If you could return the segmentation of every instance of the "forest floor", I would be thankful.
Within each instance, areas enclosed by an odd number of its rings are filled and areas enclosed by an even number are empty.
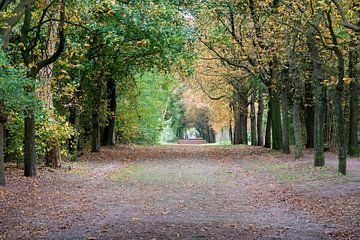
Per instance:
[[[350,158],[348,162],[348,173],[347,177],[336,175],[336,153],[326,152],[327,167],[313,169],[312,164],[312,154],[309,150],[302,160],[294,161],[292,155],[286,155],[259,147],[237,146],[219,146],[209,145],[203,146],[165,145],[163,146],[120,146],[105,149],[99,154],[86,154],[76,163],[65,163],[61,169],[54,170],[41,167],[36,178],[26,178],[22,176],[22,171],[13,167],[7,167],[7,186],[0,189],[0,239],[172,239],[360,239],[360,159]]]

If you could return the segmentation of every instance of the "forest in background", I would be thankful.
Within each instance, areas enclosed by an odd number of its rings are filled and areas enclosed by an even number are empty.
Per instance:
[[[359,55],[360,5],[355,1],[342,1],[332,0],[306,1],[268,0],[264,1],[240,0],[165,1],[115,0],[82,1],[64,0],[27,0],[17,1],[1,0],[0,5],[1,18],[0,31],[2,46],[0,58],[0,183],[5,184],[4,161],[24,165],[25,176],[36,176],[36,162],[42,162],[51,167],[61,167],[61,157],[69,157],[74,160],[87,148],[96,153],[104,146],[126,143],[154,144],[159,142],[161,134],[166,127],[171,130],[166,138],[173,141],[184,134],[186,128],[195,127],[203,137],[212,142],[216,131],[225,127],[229,129],[232,143],[258,145],[290,154],[290,145],[295,145],[295,158],[302,158],[304,147],[314,148],[314,166],[325,165],[324,152],[327,148],[338,148],[339,172],[346,175],[346,155],[359,155],[359,89]]]

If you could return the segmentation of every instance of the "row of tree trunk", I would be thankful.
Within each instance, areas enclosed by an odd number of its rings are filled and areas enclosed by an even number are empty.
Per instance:
[[[298,76],[300,75],[295,65],[296,40],[297,36],[289,34],[289,43],[294,44],[289,49],[287,55],[287,67],[281,71],[278,60],[275,55],[270,64],[270,75],[269,80],[265,81],[268,91],[269,100],[268,104],[267,121],[264,146],[276,150],[281,150],[286,154],[290,153],[289,116],[289,101],[290,83],[294,90],[292,97],[295,150],[295,158],[301,158],[303,154],[303,135],[302,112],[304,112],[304,116],[306,135],[306,147],[314,149],[314,166],[324,166],[325,162],[324,155],[324,143],[329,142],[333,135],[333,123],[329,117],[324,118],[326,112],[328,116],[332,112],[329,103],[333,102],[335,109],[336,132],[339,162],[339,172],[346,175],[346,158],[347,152],[351,155],[359,154],[358,129],[359,93],[357,79],[357,72],[358,54],[356,43],[352,39],[349,54],[349,76],[352,80],[349,87],[349,109],[350,117],[349,122],[348,149],[346,145],[345,119],[343,105],[343,99],[345,68],[345,61],[343,53],[338,45],[337,40],[332,28],[331,17],[328,13],[327,20],[333,42],[333,46],[326,46],[337,56],[337,83],[332,91],[328,91],[323,83],[326,78],[325,70],[319,47],[315,39],[316,31],[315,27],[310,27],[306,36],[311,65],[309,69],[312,77],[312,82],[303,82]],[[258,112],[256,125],[256,111],[255,104],[257,95],[255,90],[250,96],[250,103],[245,88],[235,87],[234,100],[231,104],[233,111],[235,122],[232,139],[234,144],[248,144],[247,130],[248,104],[250,104],[251,140],[251,145],[263,145],[262,125],[263,111],[263,103],[262,94],[258,93]],[[333,100],[327,103],[327,92]],[[305,108],[300,107],[304,102]]]

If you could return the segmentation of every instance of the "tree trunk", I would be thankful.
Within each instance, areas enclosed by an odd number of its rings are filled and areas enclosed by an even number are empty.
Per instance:
[[[5,176],[4,159],[4,135],[5,127],[4,129],[5,123],[1,122],[0,123],[0,186],[4,186],[5,184]]]
[[[101,132],[100,123],[100,119],[99,115],[98,110],[93,110],[92,115],[92,152],[100,152],[101,142]]]
[[[36,176],[36,169],[35,148],[35,120],[34,113],[32,110],[28,110],[25,112],[24,127],[25,134],[24,141],[24,170],[24,175],[27,176]]]
[[[93,99],[92,120],[92,152],[100,152],[101,144],[101,133],[100,118],[101,104],[102,92],[102,88],[103,76],[98,76],[98,78],[94,79],[93,86],[93,91],[94,91],[93,95]]]
[[[282,149],[283,153],[288,154],[290,154],[290,142],[289,137],[290,139],[289,132],[289,116],[288,97],[287,88],[284,88],[282,94],[282,132],[283,144]]]
[[[296,70],[298,67],[295,60],[296,56],[296,52],[298,36],[297,32],[293,33],[289,32],[288,38],[288,42],[287,44],[293,46],[287,50],[287,54],[288,68],[288,75],[292,85],[294,85],[295,91],[293,98],[293,121],[294,125],[295,145],[295,159],[299,159],[299,158],[303,157],[303,151],[302,130],[301,113],[302,93],[303,95],[302,87],[303,87],[301,78],[299,76],[299,71]],[[284,108],[287,108],[287,104],[288,99],[287,88],[285,90],[286,96],[284,96],[283,103]],[[285,144],[289,144],[289,140],[286,140],[285,138],[289,136],[289,134],[284,133],[284,142]],[[284,126],[289,125],[284,120]],[[288,87],[288,83],[284,82],[285,86]],[[287,109],[284,109],[283,112],[287,112]]]
[[[241,134],[242,144],[248,145],[248,101],[247,97],[242,99],[242,106],[240,110],[241,115],[240,119],[241,123]]]
[[[342,104],[342,99],[344,84],[343,77],[344,79],[344,71],[345,67],[344,64],[344,60],[341,53],[340,55],[338,52],[338,72],[339,70],[338,77],[338,83],[336,87],[335,94],[335,106],[337,119],[338,141],[338,155],[339,161],[338,172],[344,175],[346,175],[346,159],[347,155],[345,138],[345,123]]]
[[[232,121],[230,118],[229,125],[229,135],[231,144],[234,144],[233,130]]]
[[[302,91],[302,83],[300,79],[295,79],[295,86],[294,103],[293,118],[294,124],[295,144],[295,159],[297,159],[302,158],[304,154],[303,151],[302,129],[301,114]]]
[[[233,144],[237,145],[242,143],[241,126],[241,118],[240,114],[239,103],[237,103],[237,102],[233,104],[233,109],[235,124],[234,122]]]
[[[271,116],[272,136],[272,147],[274,150],[278,150],[282,149],[282,132],[281,119],[280,100],[279,93],[276,91],[272,91],[271,94],[270,98],[271,104]]]
[[[282,149],[283,142],[282,135],[281,109],[280,100],[280,96],[278,87],[274,88],[280,79],[279,64],[278,59],[274,54],[271,69],[271,83],[268,87],[269,92],[271,113],[272,139],[272,147],[274,150],[278,150]]]
[[[264,108],[263,95],[259,90],[258,101],[258,105],[257,122],[257,145],[259,146],[263,146],[263,120]]]
[[[254,92],[251,97],[251,110],[250,114],[251,124],[251,144],[252,146],[256,146],[257,145],[257,141],[256,137],[257,133],[256,128],[256,113],[255,106],[256,96],[256,92]]]
[[[248,127],[247,122],[247,112],[241,115],[241,144],[249,145],[248,144],[248,136],[247,125]]]
[[[79,155],[79,153],[81,150],[80,148],[79,150],[80,132],[81,131],[80,124],[80,111],[78,107],[77,106],[73,106],[70,110],[70,114],[69,121],[70,123],[73,127],[75,131],[74,135],[73,135],[69,141],[69,151],[72,157],[72,160],[75,161]]]
[[[271,117],[272,119],[271,115],[270,100],[269,101],[268,105],[267,120],[266,128],[265,139],[265,143],[264,147],[267,148],[271,148],[271,134],[272,126],[271,122],[272,124]]]
[[[319,83],[317,87],[316,85],[315,96],[315,107],[314,128],[314,166],[323,166],[325,165],[324,154],[324,146],[323,148],[324,140],[324,107],[324,99],[325,91],[324,87],[320,84]]]
[[[4,159],[5,155],[4,151],[5,141],[5,124],[7,120],[7,115],[4,110],[4,108],[0,102],[0,186],[4,186],[5,184],[5,176]]]
[[[315,40],[315,34],[316,30],[311,26],[307,36],[307,47],[308,47],[313,66],[313,76],[315,83],[315,107],[314,130],[314,166],[316,167],[325,165],[324,154],[324,131],[324,99],[325,91],[324,87],[322,83],[325,78],[324,73],[323,67],[323,63],[320,57],[319,49]]]
[[[352,156],[356,156],[360,154],[360,149],[358,141],[358,133],[359,105],[359,84],[357,80],[358,74],[356,66],[357,66],[359,57],[356,42],[353,38],[350,43],[349,60],[349,77],[353,79],[350,84],[350,111],[349,134],[349,154]]]
[[[315,115],[314,102],[313,97],[314,99],[314,93],[313,95],[314,90],[311,83],[305,83],[305,117],[306,137],[306,148],[313,148],[314,146],[314,123]]]
[[[338,160],[339,158],[338,172],[346,176],[346,163],[347,151],[345,138],[345,121],[343,111],[342,100],[343,91],[344,87],[345,67],[345,61],[344,56],[342,51],[338,45],[337,37],[334,31],[332,21],[331,14],[327,11],[327,17],[328,25],[334,46],[333,45],[332,49],[337,57],[338,71],[337,82],[335,89],[335,96],[334,101],[336,112],[337,123],[338,147]]]
[[[116,143],[116,83],[114,79],[115,78],[110,77],[107,79],[108,103],[108,113],[109,111],[108,120],[108,124],[105,128],[104,133],[104,145],[107,146],[114,146]]]
[[[52,83],[51,81],[53,73],[54,64],[52,63],[42,68],[39,72],[39,78],[45,82],[45,86],[40,93],[42,99],[44,99],[44,108],[48,109],[52,121],[56,122],[55,118],[56,118],[54,111],[53,97],[52,90]],[[61,161],[60,146],[58,137],[55,136],[48,140],[47,145],[47,150],[45,158],[47,166],[54,167],[61,167]],[[50,22],[48,28],[46,52],[43,57],[44,59],[48,56],[52,56],[56,52],[57,36],[59,26],[59,22],[55,21]],[[51,2],[47,0],[45,2],[48,6]],[[59,16],[59,12],[53,17],[58,18]]]
[[[31,4],[27,5],[25,10],[24,23],[21,29],[21,40],[24,45],[24,49],[22,52],[24,63],[29,69],[27,76],[29,78],[36,79],[36,78],[41,70],[50,65],[60,56],[64,49],[65,43],[64,24],[65,26],[65,0],[60,0],[60,8],[59,15],[60,13],[59,30],[59,41],[57,49],[51,54],[46,58],[39,61],[35,61],[35,65],[33,57],[34,53],[31,51],[35,48],[30,47],[28,39],[31,26],[32,18],[32,11]],[[25,112],[25,119],[24,154],[25,172],[25,176],[35,176],[36,174],[35,144],[35,120],[34,113],[32,109],[27,109]],[[35,89],[29,88],[31,89],[25,89],[26,92],[35,93]],[[55,166],[59,163],[56,158],[56,162],[53,162],[53,166]],[[54,39],[48,38],[49,41],[54,41]],[[31,63],[34,65],[30,67]],[[54,157],[56,155],[50,154]],[[51,161],[55,161],[52,158]]]

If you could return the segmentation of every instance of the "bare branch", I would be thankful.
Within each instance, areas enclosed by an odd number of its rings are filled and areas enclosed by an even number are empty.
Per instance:
[[[332,0],[332,1],[336,7],[342,19],[343,23],[345,27],[352,30],[356,32],[360,32],[360,28],[359,24],[357,25],[355,25],[349,22],[348,21],[342,8],[338,1],[339,0]]]

